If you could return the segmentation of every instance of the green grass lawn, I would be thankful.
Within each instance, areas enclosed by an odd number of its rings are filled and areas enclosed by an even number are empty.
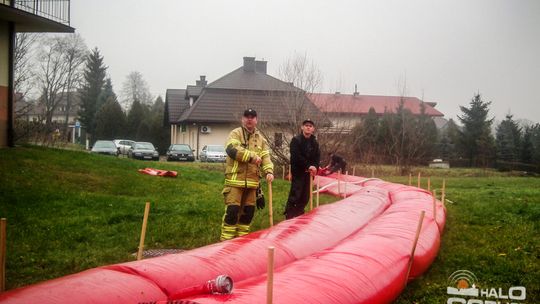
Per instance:
[[[32,147],[0,150],[0,216],[8,219],[7,274],[7,289],[13,288],[103,265],[133,260],[138,245],[145,202],[152,202],[146,238],[146,248],[174,248],[191,249],[218,241],[221,218],[224,210],[221,193],[223,181],[223,164],[145,162],[89,154],[82,152]],[[448,275],[457,270],[466,269],[476,273],[480,287],[506,288],[521,285],[527,288],[527,303],[540,303],[539,287],[540,277],[540,178],[516,177],[487,170],[455,169],[441,171],[422,169],[423,176],[432,175],[432,186],[440,188],[444,175],[447,183],[448,212],[447,223],[439,255],[425,275],[411,283],[396,303],[446,303],[446,290]],[[287,182],[278,179],[274,184],[274,222],[283,220],[282,213],[289,187]],[[145,167],[175,170],[181,175],[177,178],[160,178],[140,174],[136,170]],[[256,213],[252,228],[256,230],[268,227],[268,208]],[[408,183],[408,178],[388,175],[382,178],[395,182]],[[391,174],[392,170],[376,166],[375,175]],[[371,169],[358,167],[357,173],[371,174]],[[322,195],[322,202],[327,203],[337,199]]]

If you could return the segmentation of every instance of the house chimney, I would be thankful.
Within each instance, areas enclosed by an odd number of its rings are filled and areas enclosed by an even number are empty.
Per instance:
[[[357,84],[355,84],[355,90],[353,94],[355,96],[359,96],[359,93],[357,89]]]
[[[201,75],[200,78],[200,80],[196,80],[196,86],[206,87],[205,86],[207,85],[207,81],[205,79],[206,76],[205,75]]]
[[[267,72],[267,61],[255,61],[255,71],[259,73],[266,74]]]
[[[255,57],[243,57],[243,70],[247,72],[255,72]]]

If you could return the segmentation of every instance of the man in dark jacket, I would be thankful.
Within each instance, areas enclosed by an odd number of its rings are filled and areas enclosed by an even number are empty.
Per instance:
[[[284,214],[287,220],[298,216],[304,214],[304,209],[309,199],[310,185],[310,178],[315,175],[318,169],[320,160],[320,154],[319,145],[314,135],[315,129],[315,123],[310,119],[305,119],[302,124],[302,132],[291,139],[290,148],[290,157],[292,178],[290,191]]]
[[[329,153],[329,157],[330,161],[328,166],[324,168],[329,170],[327,175],[333,173],[340,171],[342,172],[340,173],[345,173],[346,171],[346,166],[347,164],[344,159],[340,156],[334,153]]]

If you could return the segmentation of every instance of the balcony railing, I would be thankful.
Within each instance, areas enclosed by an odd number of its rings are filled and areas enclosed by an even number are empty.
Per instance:
[[[7,2],[13,2],[15,8],[61,23],[70,26],[70,0],[12,0]],[[6,1],[2,0],[5,4]]]

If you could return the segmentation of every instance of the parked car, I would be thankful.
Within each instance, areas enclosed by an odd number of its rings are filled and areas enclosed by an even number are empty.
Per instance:
[[[200,157],[201,162],[225,162],[226,158],[226,154],[225,149],[223,145],[206,145],[208,146],[204,146],[201,152]]]
[[[146,142],[135,142],[132,147],[128,150],[128,157],[135,159],[148,160],[159,160],[159,155],[157,150],[152,143]]]
[[[119,152],[118,148],[117,147],[113,141],[107,140],[99,140],[94,143],[94,144],[91,150],[91,153],[96,153],[101,154],[118,156]]]
[[[129,150],[133,145],[135,142],[136,141],[121,139],[115,139],[114,142],[117,147],[118,147],[121,154],[127,155]]]
[[[167,156],[167,161],[171,161],[175,160],[182,161],[194,161],[195,159],[193,152],[194,152],[188,144],[172,144],[168,149],[166,154]]]

